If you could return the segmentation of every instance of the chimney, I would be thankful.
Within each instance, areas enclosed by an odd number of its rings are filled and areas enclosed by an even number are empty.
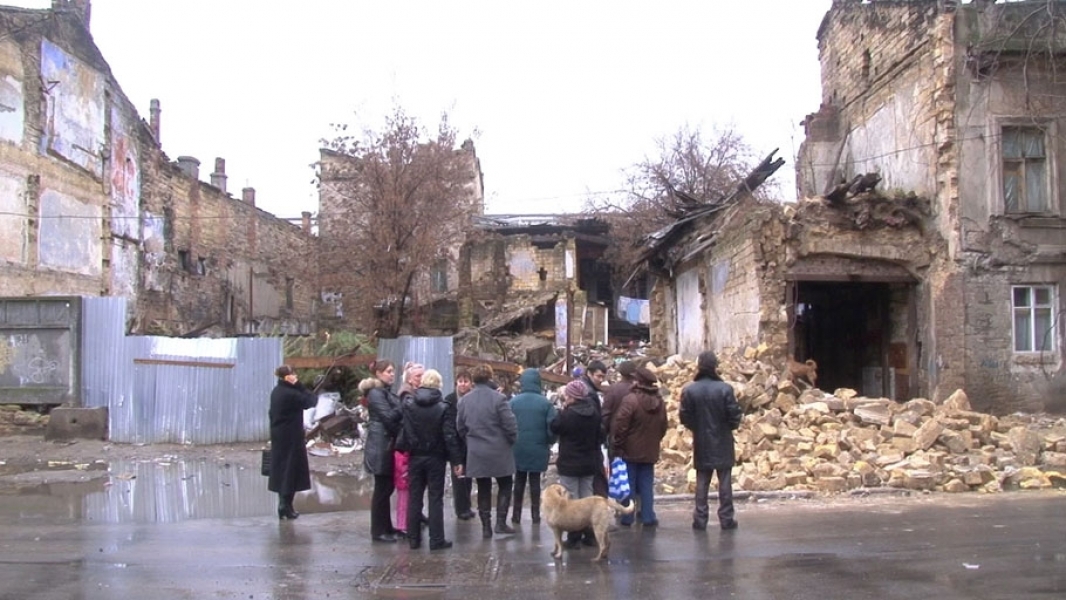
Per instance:
[[[311,212],[307,211],[304,211],[301,213],[302,217],[302,228],[305,233],[311,234]]]
[[[150,128],[157,142],[161,144],[160,131],[160,117],[161,111],[160,102],[157,98],[150,101]]]
[[[179,156],[177,159],[178,166],[181,171],[190,177],[197,180],[199,179],[199,169],[200,161],[194,157],[188,156]]]
[[[252,206],[255,206],[255,189],[251,187],[246,187],[242,189],[242,200],[246,203]]]
[[[86,30],[90,28],[91,0],[52,0],[52,10],[59,12],[72,12],[83,24]]]
[[[227,177],[225,171],[225,159],[220,157],[216,157],[214,165],[214,171],[210,176],[210,181],[212,185],[220,189],[223,193],[227,193]]]

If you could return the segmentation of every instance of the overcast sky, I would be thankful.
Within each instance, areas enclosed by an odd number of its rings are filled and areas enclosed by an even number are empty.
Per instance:
[[[239,197],[242,186],[256,187],[258,206],[281,217],[298,217],[302,210],[318,211],[310,166],[334,121],[379,128],[395,100],[432,130],[445,110],[462,137],[473,136],[484,174],[488,213],[574,212],[581,209],[587,196],[620,188],[620,170],[655,152],[655,139],[670,135],[686,124],[709,131],[715,126],[734,126],[760,156],[777,147],[787,163],[775,176],[785,200],[794,200],[794,156],[803,136],[801,120],[819,107],[820,91],[816,31],[832,0],[745,0],[508,2],[305,0],[297,4],[256,0],[92,0],[91,30],[121,87],[145,119],[152,97],[162,104],[162,146],[170,158],[189,154],[201,160],[201,178],[207,180],[216,156],[226,158],[230,192]],[[51,1],[1,0],[5,4],[44,7]]]

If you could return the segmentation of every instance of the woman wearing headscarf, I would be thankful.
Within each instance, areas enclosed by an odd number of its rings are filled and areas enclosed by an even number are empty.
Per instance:
[[[278,381],[271,394],[269,412],[271,448],[270,453],[271,460],[268,481],[268,490],[278,494],[278,516],[280,520],[295,519],[300,515],[293,509],[293,500],[296,492],[310,489],[310,476],[304,436],[303,418],[304,410],[315,407],[317,403],[317,398],[300,383],[293,368],[283,364],[274,371]]]
[[[378,542],[395,542],[397,530],[393,527],[390,515],[390,500],[395,488],[393,451],[396,437],[400,429],[402,416],[400,400],[391,389],[395,376],[395,367],[390,360],[379,360],[371,365],[372,376],[381,384],[369,388],[367,395],[368,419],[364,449],[364,468],[374,476],[374,488],[371,503],[371,540]]]

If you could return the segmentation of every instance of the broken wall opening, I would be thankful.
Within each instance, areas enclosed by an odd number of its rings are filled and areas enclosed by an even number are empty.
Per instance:
[[[907,400],[915,394],[916,345],[915,284],[911,281],[800,280],[794,280],[788,291],[789,322],[789,349],[792,356],[799,361],[810,359],[817,361],[818,387],[825,390],[844,388],[855,389],[865,396]]]

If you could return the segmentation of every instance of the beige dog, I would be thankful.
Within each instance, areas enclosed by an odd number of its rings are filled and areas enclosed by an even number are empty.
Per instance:
[[[574,500],[562,485],[553,484],[544,489],[541,500],[541,509],[542,517],[554,533],[555,543],[552,556],[557,559],[562,558],[562,535],[564,531],[575,532],[591,527],[599,546],[599,552],[593,560],[597,561],[606,557],[609,547],[608,528],[616,513],[629,514],[634,511],[635,506],[632,502],[629,507],[625,507],[612,499],[595,496]]]
[[[817,387],[817,363],[813,359],[809,359],[802,363],[790,358],[788,360],[788,378],[794,382],[802,381],[808,384],[813,388]]]

